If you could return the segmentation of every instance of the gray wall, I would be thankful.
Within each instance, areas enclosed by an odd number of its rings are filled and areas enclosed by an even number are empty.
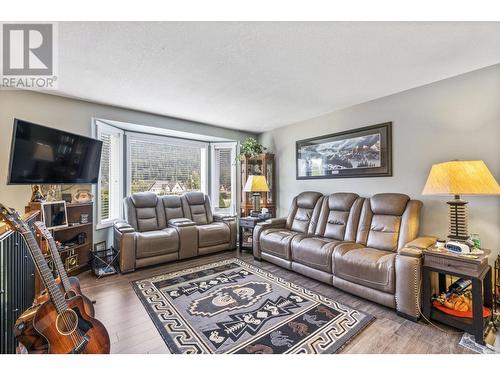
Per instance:
[[[424,202],[421,233],[445,237],[447,233],[447,212],[446,197],[422,196],[421,192],[432,164],[453,159],[470,160],[483,159],[496,178],[500,182],[500,64],[337,111],[329,114],[264,133],[260,137],[260,141],[276,154],[279,215],[285,215],[293,196],[306,189],[325,193],[351,191],[366,196],[381,192],[402,192]],[[393,121],[393,177],[319,180],[295,180],[295,141],[302,139],[380,123]],[[500,247],[500,196],[495,196],[464,197],[470,202],[469,207],[470,217],[469,230],[480,234],[483,246],[491,249],[498,254]]]
[[[14,90],[0,90],[0,128],[1,132],[0,143],[0,202],[24,212],[24,207],[31,197],[31,186],[22,186],[6,185],[13,119],[18,118],[79,134],[87,136],[91,136],[91,121],[93,117],[126,122],[218,137],[241,141],[252,134],[199,123],[161,116],[78,100],[28,91]],[[95,242],[108,237],[108,230],[101,230],[96,233]]]

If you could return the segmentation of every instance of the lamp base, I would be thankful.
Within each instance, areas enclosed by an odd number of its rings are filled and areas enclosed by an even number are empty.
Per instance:
[[[449,206],[449,233],[448,237],[450,240],[461,241],[466,241],[469,237],[468,230],[468,226],[467,201],[461,200],[459,195],[455,195],[455,199],[447,202]]]
[[[260,192],[256,192],[252,194],[253,202],[253,207],[252,212],[256,212],[260,213],[260,200],[261,196]]]

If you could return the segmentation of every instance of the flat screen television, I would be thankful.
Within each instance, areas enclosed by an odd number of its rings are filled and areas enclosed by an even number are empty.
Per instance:
[[[40,125],[21,120],[15,118],[11,149],[8,179],[7,184],[81,184],[85,183],[94,184],[98,182],[102,145],[101,141]]]

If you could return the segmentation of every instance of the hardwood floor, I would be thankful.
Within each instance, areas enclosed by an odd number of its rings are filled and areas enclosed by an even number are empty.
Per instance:
[[[112,353],[169,353],[166,346],[131,286],[131,281],[179,270],[224,259],[235,257],[256,265],[277,275],[349,306],[374,315],[377,319],[342,349],[341,353],[453,353],[472,353],[458,344],[462,333],[444,325],[439,325],[440,330],[422,321],[415,323],[398,316],[395,311],[336,289],[331,286],[316,281],[266,262],[255,261],[250,254],[233,251],[142,269],[129,274],[109,276],[98,280],[89,272],[80,275],[83,293],[97,302],[95,306],[96,316],[107,328],[110,336]]]

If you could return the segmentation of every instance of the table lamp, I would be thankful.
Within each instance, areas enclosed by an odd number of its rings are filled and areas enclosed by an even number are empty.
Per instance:
[[[260,202],[261,192],[269,192],[269,188],[265,176],[261,175],[249,175],[243,190],[245,192],[253,192],[253,208],[251,212],[251,216],[255,217],[259,215],[260,211]]]
[[[427,195],[453,195],[454,199],[447,202],[449,206],[449,218],[450,222],[448,238],[452,240],[464,241],[469,238],[468,232],[467,201],[461,199],[459,195],[496,195],[500,194],[500,186],[485,164],[481,159],[477,161],[450,161],[433,165],[430,172],[422,194]]]

